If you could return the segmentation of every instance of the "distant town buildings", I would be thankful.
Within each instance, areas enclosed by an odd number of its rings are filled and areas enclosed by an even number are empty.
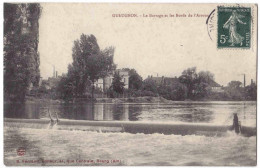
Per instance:
[[[103,78],[98,79],[94,84],[94,85],[96,89],[100,89],[101,92],[104,92],[108,90],[112,85],[114,74],[117,73],[122,77],[121,82],[125,83],[124,84],[124,88],[129,90],[129,71],[126,69],[117,69],[110,73],[110,74]],[[165,76],[158,77],[158,74],[156,77],[150,76],[149,76],[143,81],[150,80],[154,81],[157,86],[172,86],[185,87],[180,81],[178,77],[163,77]],[[58,72],[54,69],[53,74],[53,76],[48,78],[48,79],[43,80],[40,76],[39,87],[43,87],[47,90],[55,89],[58,85],[63,76],[66,76],[66,74],[62,74],[62,76],[58,76]],[[215,81],[211,79],[210,78],[208,82],[207,80],[208,87],[206,88],[209,90],[213,93],[224,93],[227,87],[222,86]],[[257,84],[251,78],[251,84],[247,86],[253,86]],[[34,87],[32,83],[31,83],[28,90],[31,91]]]
[[[119,74],[122,78],[122,82],[124,82],[124,88],[127,89],[129,88],[129,73],[127,70],[119,69],[115,70],[115,71],[104,78],[101,78],[97,80],[94,84],[95,88],[98,88],[103,92],[110,88],[112,84],[113,80],[114,73],[119,73]],[[62,76],[58,76],[58,72],[56,70],[54,73],[53,71],[53,76],[48,78],[48,79],[43,80],[41,77],[40,81],[40,85],[39,86],[43,87],[47,90],[50,90],[58,86],[58,82],[59,83],[61,79],[65,74],[62,74]],[[32,85],[31,88],[33,87]]]
[[[157,85],[162,85],[167,86],[174,85],[180,83],[178,78],[177,77],[171,78],[173,77],[163,77],[165,76],[160,77],[156,76],[158,77],[148,76],[149,77],[144,80],[149,80],[147,79],[153,80],[156,84]]]
[[[147,76],[149,77],[144,80],[153,80],[156,84],[156,85],[160,86],[158,85],[167,86],[171,86],[181,84],[178,78],[176,77],[167,77],[161,76],[163,77],[159,77]],[[222,86],[213,80],[209,80],[208,83],[209,85],[208,90],[209,88],[212,92],[217,93],[224,92],[223,86]]]

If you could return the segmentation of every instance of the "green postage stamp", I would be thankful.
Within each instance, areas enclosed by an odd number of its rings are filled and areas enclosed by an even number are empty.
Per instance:
[[[218,48],[250,48],[251,44],[251,8],[249,7],[224,7],[220,6],[222,7],[218,7],[218,32],[217,36],[218,36],[217,44]]]

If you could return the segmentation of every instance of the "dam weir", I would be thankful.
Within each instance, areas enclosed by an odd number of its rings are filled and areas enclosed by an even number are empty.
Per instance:
[[[130,121],[98,121],[76,120],[68,120],[64,119],[60,120],[38,119],[22,119],[4,118],[4,126],[11,127],[23,128],[46,129],[69,130],[95,131],[102,132],[117,132],[138,133],[151,134],[156,133],[168,135],[170,134],[183,135],[194,135],[217,136],[221,136],[230,131],[235,131],[236,130],[233,125],[225,125],[223,126],[219,125],[187,123],[168,123],[142,122],[134,121],[136,122]],[[241,126],[239,129],[239,134],[249,137],[250,136],[256,136],[256,128],[254,127]]]

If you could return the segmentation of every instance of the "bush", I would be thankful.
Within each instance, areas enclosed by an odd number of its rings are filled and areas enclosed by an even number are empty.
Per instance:
[[[126,90],[125,91],[125,95],[128,95],[128,97],[142,97],[147,96],[156,97],[159,95],[151,91],[145,90],[138,90],[132,89],[128,89]]]

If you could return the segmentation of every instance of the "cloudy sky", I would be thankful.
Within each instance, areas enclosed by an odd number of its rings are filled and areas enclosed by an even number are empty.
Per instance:
[[[250,50],[232,49],[234,50],[221,49],[217,49],[216,38],[216,31],[214,28],[211,34],[213,41],[209,37],[206,23],[207,17],[195,17],[194,14],[205,15],[209,15],[216,5],[205,5],[197,4],[195,5],[157,4],[92,4],[66,3],[62,4],[54,3],[42,3],[43,11],[40,19],[39,40],[39,48],[41,63],[40,65],[41,75],[44,79],[52,76],[54,65],[59,74],[66,73],[68,64],[72,62],[72,51],[73,41],[79,38],[82,33],[95,35],[101,48],[112,46],[116,47],[114,61],[119,68],[127,67],[136,69],[141,76],[145,78],[149,75],[158,76],[168,76],[170,77],[179,76],[185,68],[196,66],[198,70],[208,70],[215,74],[215,80],[222,85],[226,85],[230,80],[238,80],[243,81],[242,74],[246,73],[247,83],[256,78],[256,44]],[[129,14],[127,13],[135,14],[139,17],[125,18],[112,17],[113,14]],[[161,18],[153,17],[142,17],[149,14],[156,15],[175,15],[175,17],[166,17]],[[185,14],[187,17],[176,17],[176,14],[181,15]],[[217,21],[216,14],[212,21]],[[188,18],[188,14],[194,15]]]

